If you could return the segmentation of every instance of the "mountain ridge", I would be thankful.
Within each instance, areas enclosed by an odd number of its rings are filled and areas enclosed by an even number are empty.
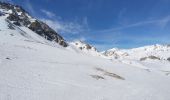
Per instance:
[[[64,47],[67,47],[68,45],[66,41],[64,40],[62,36],[61,36],[46,24],[41,21],[34,18],[26,11],[20,6],[11,4],[9,3],[4,2],[0,2],[1,15],[7,15],[7,19],[11,21],[14,24],[18,26],[23,26],[27,27],[36,33],[43,37],[47,39],[47,40],[54,41]]]
[[[136,48],[128,49],[119,49],[115,48],[107,50],[101,53],[103,53],[103,54],[112,58],[112,57],[117,58],[121,57],[131,59],[129,58],[134,59],[136,59],[141,60],[139,59],[147,57],[151,58],[148,56],[153,56],[158,57],[161,61],[161,59],[163,60],[167,60],[170,56],[169,51],[170,53],[170,46],[168,45],[163,45],[157,44],[155,45],[150,45]]]

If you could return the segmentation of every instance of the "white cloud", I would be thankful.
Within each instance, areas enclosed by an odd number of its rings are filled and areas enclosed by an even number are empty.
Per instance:
[[[43,9],[40,11],[44,13],[44,14],[50,18],[57,16],[54,14],[54,13],[44,9]]]
[[[31,14],[36,15],[35,11],[30,1],[31,0],[26,0],[25,3],[25,5]]]
[[[166,27],[170,21],[170,15],[163,18],[164,19],[159,20],[157,24],[162,28]]]
[[[72,34],[74,35],[84,33],[87,29],[88,31],[86,24],[87,26],[87,20],[85,24],[83,23],[85,22],[80,23],[76,22],[77,21],[73,22],[65,22],[61,20],[53,19],[55,20],[51,19],[46,19],[42,18],[40,19],[51,27],[56,31],[61,33]]]
[[[130,24],[118,27],[114,28],[107,29],[98,31],[93,31],[96,33],[110,33],[121,30],[134,27],[142,26],[150,24],[158,25],[160,28],[163,28],[167,26],[167,25],[170,21],[170,15],[168,16],[167,16],[161,19],[153,20],[140,21],[140,22]]]

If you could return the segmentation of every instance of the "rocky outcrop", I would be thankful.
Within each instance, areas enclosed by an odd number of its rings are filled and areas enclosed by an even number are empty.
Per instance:
[[[97,49],[93,46],[89,44],[82,41],[75,41],[71,43],[73,45],[77,48],[81,49],[79,50],[92,51],[96,51],[97,53]]]
[[[65,47],[67,47],[67,44],[62,37],[58,34],[52,29],[47,25],[44,23],[40,21],[35,20],[37,21],[31,23],[29,27],[29,29],[30,29],[40,35],[46,38],[47,40],[54,41]]]
[[[170,47],[170,44],[168,44],[167,47]]]
[[[140,58],[140,61],[143,61],[147,59],[158,60],[162,60],[158,57],[154,56],[150,56],[146,57]]]
[[[2,9],[6,11],[5,14],[9,14],[8,15],[7,19],[13,23],[14,24],[18,26],[23,26],[27,27],[33,31],[41,36],[42,36],[48,40],[57,42],[59,44],[64,47],[67,47],[68,45],[65,40],[64,40],[62,36],[61,36],[46,24],[30,16],[30,14],[24,10],[21,6],[9,4],[9,3],[0,2],[0,9]],[[1,13],[0,15],[2,15]]]
[[[166,59],[168,60],[169,61],[170,61],[170,57]]]

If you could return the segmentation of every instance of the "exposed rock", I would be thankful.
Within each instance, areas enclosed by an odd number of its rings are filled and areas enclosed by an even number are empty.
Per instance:
[[[160,58],[155,56],[150,56],[147,58],[154,59],[160,60]]]
[[[170,57],[166,59],[168,60],[169,61],[170,61]]]
[[[5,59],[10,60],[12,60],[8,57]]]
[[[104,75],[107,76],[118,79],[123,80],[124,80],[126,79],[114,73],[108,71],[101,68],[97,68],[99,67],[96,68],[94,69],[100,72]]]
[[[142,57],[144,58],[140,58],[140,61],[143,61],[147,59],[147,57]]]
[[[61,45],[65,47],[67,47],[67,43],[63,41],[65,40],[52,29],[47,25],[44,23],[40,21],[35,20],[37,21],[34,22],[30,24],[32,25],[29,26],[29,29],[33,30],[35,32],[40,35],[44,37],[48,40],[53,41],[55,41]]]
[[[0,1],[0,8],[8,10],[8,9],[12,9],[13,7],[11,4],[3,2]]]
[[[88,44],[86,44],[86,49],[91,49],[92,47]]]
[[[97,80],[102,79],[103,79],[105,78],[99,75],[90,75],[91,77]]]
[[[80,47],[78,48],[81,50],[84,48]]]
[[[75,41],[71,43],[73,45],[81,50],[86,50],[97,51],[97,49],[93,46],[89,44],[82,41]]]
[[[147,56],[149,57],[144,57],[139,60],[142,61],[143,61],[147,59],[160,60],[162,60],[158,57],[154,56]]]
[[[56,32],[46,24],[40,21],[35,19],[29,15],[29,13],[24,10],[21,6],[9,4],[9,3],[0,2],[0,8],[3,9],[7,10],[7,11],[11,10],[11,12],[7,14],[10,15],[6,18],[9,20],[14,24],[18,26],[23,26],[27,27],[36,33],[42,36],[48,40],[57,42],[59,44],[64,47],[67,47],[68,45],[63,38],[64,37],[62,37]]]

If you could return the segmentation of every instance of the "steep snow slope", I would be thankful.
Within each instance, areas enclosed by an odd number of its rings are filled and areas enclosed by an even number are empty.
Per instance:
[[[5,16],[0,16],[0,24],[1,22],[0,27],[0,32],[2,33],[1,40],[2,41],[10,40],[12,43],[12,40],[16,38],[20,38],[21,40],[40,43],[49,44],[49,45],[53,44],[52,42],[48,41],[42,37],[32,31],[26,27],[22,26],[19,27],[13,24],[5,18],[7,17]],[[14,41],[15,43],[15,40]]]
[[[133,62],[127,63],[121,61],[123,60],[110,60],[95,56],[90,56],[82,53],[78,53],[73,50],[69,48],[64,48],[46,40],[32,31],[25,27],[18,27],[5,21],[5,18],[1,16],[0,19],[0,85],[0,100],[170,100],[170,75],[170,63],[166,61],[161,62],[141,62],[133,60]]]
[[[64,47],[67,47],[68,45],[65,40],[64,40],[62,36],[61,36],[46,24],[41,21],[34,18],[20,6],[11,4],[9,3],[1,2],[0,0],[0,16],[5,15],[7,20],[15,25],[19,27],[23,26],[28,28],[36,33],[41,36],[48,40],[53,41],[59,44]]]

